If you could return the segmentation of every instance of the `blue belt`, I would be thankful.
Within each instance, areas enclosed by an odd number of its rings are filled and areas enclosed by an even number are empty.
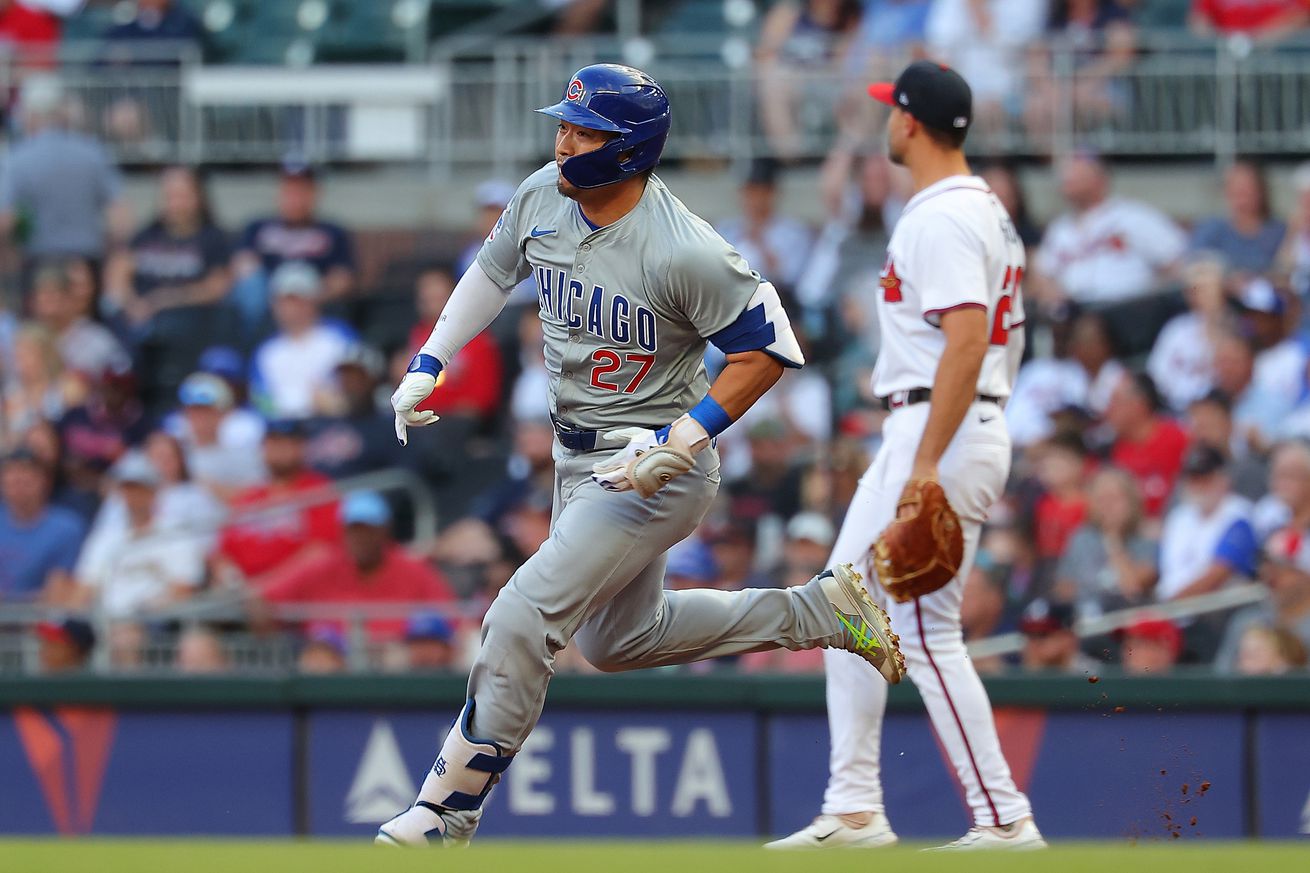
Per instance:
[[[557,416],[552,413],[551,420],[556,435],[562,447],[571,451],[589,452],[595,450],[600,436],[599,431],[576,428],[566,423]]]

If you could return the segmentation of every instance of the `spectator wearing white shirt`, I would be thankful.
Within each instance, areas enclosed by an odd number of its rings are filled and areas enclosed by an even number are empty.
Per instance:
[[[1085,408],[1098,417],[1103,416],[1108,408],[1113,391],[1128,371],[1120,361],[1111,338],[1109,326],[1103,315],[1093,311],[1081,312],[1074,320],[1069,353],[1082,369],[1087,385]]]
[[[1235,451],[1237,455],[1265,452],[1275,440],[1285,435],[1295,435],[1296,417],[1292,414],[1296,405],[1296,397],[1255,380],[1255,351],[1251,339],[1233,331],[1226,331],[1216,338],[1214,356],[1214,386],[1232,400],[1233,408]]]
[[[933,57],[954,67],[968,82],[972,90],[977,123],[997,127],[1014,108],[1020,108],[1020,85],[1027,45],[1041,35],[1046,23],[1047,0],[934,0],[926,22],[925,37],[928,48]]]
[[[811,246],[811,233],[803,223],[777,213],[778,164],[770,159],[760,159],[754,163],[740,190],[741,216],[722,223],[717,230],[764,279],[791,290],[799,279]]]
[[[160,477],[156,492],[156,516],[159,528],[174,531],[178,537],[193,538],[200,541],[202,550],[207,553],[216,542],[218,531],[226,519],[227,509],[211,492],[191,479],[182,446],[175,437],[163,431],[154,431],[145,441],[144,455],[154,466]],[[120,489],[107,497],[97,514],[89,537],[93,539],[110,532],[120,534],[130,528],[129,513]]]
[[[83,604],[98,600],[103,611],[112,621],[132,623],[144,618],[151,610],[189,599],[204,581],[205,547],[202,538],[172,535],[157,510],[157,494],[164,481],[155,465],[141,452],[133,451],[123,456],[112,471],[116,494],[122,498],[128,524],[104,529],[89,538],[78,561],[74,574]]]
[[[1223,265],[1216,260],[1204,259],[1192,263],[1186,269],[1184,294],[1189,310],[1170,319],[1158,335],[1148,358],[1147,371],[1160,387],[1162,393],[1172,410],[1180,411],[1209,391],[1214,380],[1213,365],[1215,337],[1222,331],[1226,313],[1223,288]]]
[[[262,431],[247,436],[245,431],[235,431],[225,439],[224,422],[232,415],[233,395],[227,383],[216,375],[205,373],[193,373],[185,379],[179,389],[182,427],[173,431],[185,451],[186,464],[195,480],[219,496],[225,498],[246,487],[262,482],[266,477],[260,449]]]
[[[1041,281],[1032,286],[1040,297],[1050,300],[1069,299],[1082,303],[1105,303],[1129,299],[1151,292],[1167,280],[1187,245],[1186,235],[1170,218],[1148,204],[1110,195],[1110,180],[1105,166],[1095,157],[1083,153],[1066,160],[1060,171],[1061,192],[1070,209],[1050,224],[1034,262]]]
[[[354,339],[342,325],[325,323],[320,314],[322,280],[317,270],[309,263],[291,262],[278,267],[270,280],[277,333],[258,348],[254,355],[252,387],[258,397],[257,403],[272,418],[307,418],[322,408],[326,395],[333,388],[335,371]]]
[[[1214,592],[1238,575],[1253,579],[1257,571],[1259,547],[1251,522],[1251,502],[1232,492],[1224,457],[1212,447],[1201,445],[1190,450],[1184,462],[1182,482],[1182,501],[1170,511],[1165,521],[1161,542],[1160,578],[1155,590],[1157,600],[1167,601]]]
[[[235,347],[216,345],[208,348],[201,354],[197,364],[197,372],[218,377],[227,388],[232,399],[232,408],[223,416],[218,432],[218,440],[225,446],[236,446],[244,450],[259,450],[266,427],[266,419],[245,403],[248,395],[246,358]],[[167,416],[164,423],[165,428],[186,443],[190,438],[188,423],[180,409]]]
[[[1299,529],[1310,530],[1310,444],[1301,439],[1290,439],[1276,446],[1271,453],[1267,493],[1257,503],[1253,512],[1253,523],[1258,537],[1264,539],[1285,526],[1292,525]]]
[[[1052,329],[1058,351],[1054,357],[1032,359],[1021,367],[1005,412],[1015,446],[1026,447],[1049,437],[1054,431],[1053,415],[1071,408],[1084,409],[1099,417],[1105,412],[1112,392],[1126,371],[1116,358],[1104,319],[1096,313],[1085,312],[1075,317],[1056,322]]]
[[[1055,427],[1053,416],[1066,408],[1085,408],[1088,394],[1087,375],[1070,354],[1071,320],[1064,318],[1052,321],[1052,332],[1055,348],[1053,355],[1033,358],[1022,365],[1017,374],[1011,396],[1004,409],[1012,441],[1018,448],[1025,448],[1051,436]]]
[[[1289,403],[1295,403],[1302,399],[1305,390],[1307,359],[1305,348],[1299,339],[1289,335],[1287,315],[1287,302],[1281,292],[1267,279],[1257,275],[1245,283],[1235,301],[1242,314],[1243,333],[1251,337],[1256,349],[1254,364],[1253,383],[1260,390]]]

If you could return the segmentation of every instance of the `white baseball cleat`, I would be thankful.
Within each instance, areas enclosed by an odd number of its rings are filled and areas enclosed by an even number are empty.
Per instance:
[[[832,605],[842,629],[843,640],[839,647],[858,655],[874,666],[890,684],[897,684],[904,677],[906,670],[904,657],[899,648],[899,636],[892,631],[888,614],[872,600],[863,584],[861,575],[847,562],[821,573],[817,579]]]
[[[839,816],[823,814],[814,819],[809,825],[785,838],[766,843],[764,848],[776,850],[835,848],[876,848],[894,845],[899,839],[892,830],[884,813],[876,811],[869,822],[861,827],[854,827],[848,824]]]
[[[469,841],[448,836],[449,825],[434,805],[419,801],[413,806],[380,826],[374,841],[375,845],[392,847],[421,848],[436,846],[465,847]]]
[[[975,826],[962,837],[946,845],[930,849],[927,851],[1010,850],[1035,850],[1047,848],[1047,844],[1038,829],[1032,816],[1027,816],[1010,824],[997,827],[993,826]]]

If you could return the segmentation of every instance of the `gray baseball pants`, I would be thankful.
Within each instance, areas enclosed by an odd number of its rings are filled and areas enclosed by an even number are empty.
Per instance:
[[[607,492],[590,479],[592,467],[604,454],[567,451],[557,445],[552,533],[539,550],[520,567],[490,607],[482,625],[482,646],[470,674],[468,694],[475,704],[472,733],[495,741],[508,751],[516,753],[540,717],[556,654],[573,639],[589,662],[605,672],[685,663],[712,657],[785,647],[794,650],[837,644],[842,634],[830,602],[817,585],[778,589],[664,591],[665,552],[694,531],[709,509],[719,485],[719,461],[713,447],[699,453],[696,467],[646,501],[633,492]]]

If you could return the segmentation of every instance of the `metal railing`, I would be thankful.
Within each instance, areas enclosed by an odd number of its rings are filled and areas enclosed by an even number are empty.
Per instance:
[[[65,46],[57,61],[0,55],[0,88],[12,89],[32,70],[59,71],[77,123],[103,137],[126,165],[178,160],[230,163],[270,163],[293,150],[317,162],[415,162],[446,175],[470,164],[510,172],[546,158],[550,142],[548,126],[530,110],[558,99],[562,83],[578,66],[597,61],[625,61],[647,68],[665,84],[674,106],[675,124],[665,152],[670,159],[740,161],[779,152],[760,121],[760,100],[784,99],[764,84],[744,36],[619,39],[608,37],[572,40],[500,39],[488,47],[436,47],[428,64],[358,67],[207,67],[194,50],[178,46],[168,60],[130,65],[110,63],[99,45]],[[1267,46],[1170,34],[1142,34],[1132,59],[1121,73],[1102,80],[1088,78],[1087,52],[1061,42],[1033,45],[1012,53],[1010,91],[996,99],[991,119],[977,124],[969,140],[976,152],[1043,156],[1083,146],[1122,156],[1212,156],[1220,160],[1245,152],[1294,155],[1310,150],[1310,37]],[[860,91],[867,69],[848,63],[843,67],[786,69],[782,78],[795,106],[795,158],[816,159],[827,153],[841,128],[860,128],[854,115],[872,110]],[[1037,94],[1048,94],[1052,109],[1043,121],[1029,111]],[[1105,104],[1093,113],[1082,94],[1100,93]],[[881,66],[893,71],[903,58],[880,57]]]
[[[437,506],[431,491],[422,479],[400,469],[385,469],[333,481],[329,484],[240,509],[229,514],[223,524],[257,524],[264,519],[337,501],[352,491],[399,492],[409,500],[415,542],[428,542],[437,535]],[[82,610],[23,603],[0,603],[0,672],[33,672],[36,664],[37,639],[22,630],[45,620],[75,612],[94,627],[98,640],[90,665],[101,672],[110,666],[109,641],[114,624],[125,620],[108,614],[98,599]],[[131,618],[134,623],[173,627],[200,623],[245,624],[250,617],[252,596],[244,587],[228,585],[215,579],[212,586],[191,599],[149,610]],[[349,639],[361,645],[358,666],[364,665],[365,624],[372,618],[403,618],[420,608],[440,612],[442,608],[431,604],[352,604],[346,609],[336,606],[277,606],[268,615],[276,622],[300,622],[321,619],[344,620]],[[250,637],[251,646],[234,648],[234,663],[255,667],[283,667],[295,645],[288,639]],[[178,525],[133,541],[138,545],[151,540],[189,538],[214,539],[220,529],[214,526]],[[171,662],[172,645],[149,644],[143,651],[145,663],[164,667]]]
[[[1172,621],[1189,619],[1229,611],[1263,602],[1269,598],[1269,587],[1260,583],[1243,583],[1208,594],[1113,611],[1094,618],[1077,621],[1073,629],[1075,634],[1082,639],[1097,637],[1125,629],[1144,619],[1160,618]],[[1012,632],[973,641],[968,644],[969,655],[976,659],[1017,653],[1023,650],[1026,639],[1022,633]]]

